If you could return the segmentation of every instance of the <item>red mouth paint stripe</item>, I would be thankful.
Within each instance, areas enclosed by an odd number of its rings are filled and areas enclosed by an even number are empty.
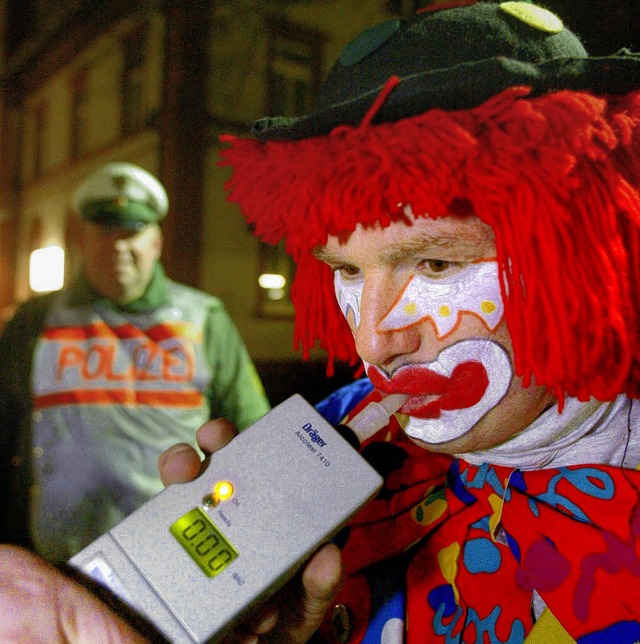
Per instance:
[[[377,367],[370,366],[367,373],[375,388],[384,393],[403,393],[413,395],[430,395],[443,393],[450,379],[427,368],[420,365],[409,365],[401,368],[393,375],[392,379],[388,379]]]
[[[418,400],[409,400],[400,411],[421,418],[439,418],[441,410],[453,410],[470,408],[482,400],[489,383],[488,375],[482,363],[475,361],[467,361],[456,366],[449,377],[437,373],[421,365],[413,365],[402,367],[389,379],[376,367],[370,366],[367,373],[375,388],[384,394],[403,393],[416,397],[438,396],[438,399],[422,403]]]

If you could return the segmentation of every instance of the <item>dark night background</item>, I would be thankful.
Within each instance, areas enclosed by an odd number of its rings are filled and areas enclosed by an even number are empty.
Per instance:
[[[540,3],[558,14],[569,28],[580,37],[589,53],[593,55],[606,55],[611,54],[624,47],[640,52],[640,0],[547,0]]]
[[[640,0],[539,0],[539,4],[548,8],[557,13],[574,32],[580,36],[590,53],[594,55],[608,55],[624,47],[640,51]],[[34,16],[33,7],[35,0],[7,0],[8,13],[7,48],[10,52],[30,31],[30,19]],[[87,11],[95,10],[108,0],[95,0],[87,4]]]

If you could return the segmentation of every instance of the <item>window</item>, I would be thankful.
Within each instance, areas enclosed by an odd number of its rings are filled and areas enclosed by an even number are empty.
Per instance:
[[[284,249],[284,242],[274,246],[260,242],[260,252],[259,263],[260,271],[258,277],[258,312],[260,316],[277,317],[289,317],[293,315],[294,311],[290,296],[291,285],[295,272],[293,261]]]
[[[293,116],[309,113],[312,109],[321,80],[325,36],[320,32],[288,22],[280,18],[267,18],[268,44],[267,59],[266,113],[270,115]],[[260,246],[258,312],[264,316],[293,316],[293,307],[290,298],[290,290],[294,272],[294,266],[282,243],[274,247],[264,244]]]
[[[268,18],[267,23],[268,42],[267,61],[267,84],[266,113],[272,115],[294,116],[308,113],[312,108],[321,80],[323,51],[325,36],[320,32],[296,25],[282,19]]]
[[[36,179],[42,177],[46,169],[46,160],[45,156],[48,112],[48,102],[42,101],[36,107],[34,111],[34,129],[33,168],[33,174]]]
[[[5,41],[5,54],[12,55],[35,31],[37,13],[35,0],[6,0],[5,7],[5,27],[4,31]]]

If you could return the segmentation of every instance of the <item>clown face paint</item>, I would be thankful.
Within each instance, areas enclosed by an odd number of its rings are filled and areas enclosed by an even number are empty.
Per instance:
[[[399,368],[389,381],[377,367],[367,365],[367,372],[375,387],[384,393],[407,393],[413,397],[402,408],[402,423],[407,435],[429,444],[438,444],[458,438],[470,431],[481,418],[503,398],[508,389],[513,373],[509,356],[497,343],[484,339],[470,339],[449,346],[440,352],[435,362],[426,365],[414,364]],[[472,314],[482,321],[489,331],[493,331],[502,320],[504,312],[498,278],[498,266],[496,261],[479,261],[469,265],[454,275],[439,280],[413,274],[395,303],[377,327],[382,331],[396,331],[430,319],[440,341],[457,327],[463,313]],[[360,323],[360,302],[364,285],[361,279],[345,280],[340,272],[336,272],[334,282],[338,302],[352,328],[357,329]]]
[[[445,337],[458,325],[462,313],[470,313],[475,315],[492,331],[498,326],[504,313],[498,277],[498,266],[496,261],[480,261],[467,266],[458,274],[437,280],[414,274],[409,280],[398,301],[380,323],[380,330],[398,330],[427,319],[433,321],[439,340]]]
[[[514,372],[514,351],[504,313],[506,306],[502,301],[494,234],[491,228],[476,216],[421,217],[368,227],[359,225],[347,236],[329,236],[325,244],[314,249],[314,256],[334,271],[334,288],[342,311],[349,323],[358,353],[376,387],[384,393],[405,392],[411,397],[401,410],[406,431],[426,448],[441,453],[458,454],[489,449],[504,442],[523,430],[554,402],[553,393],[533,383],[526,384]]]
[[[498,264],[494,261],[481,261],[470,264],[455,275],[439,279],[430,278],[419,275],[412,275],[399,296],[397,302],[380,323],[379,328],[383,331],[390,331],[404,328],[428,319],[434,324],[439,340],[445,337],[459,325],[462,313],[469,313],[478,317],[490,331],[494,330],[503,318],[504,310],[498,277]],[[334,275],[334,287],[339,306],[353,329],[359,325],[360,302],[364,283],[362,279],[346,280],[340,272],[336,271]]]
[[[487,339],[468,339],[442,349],[435,361],[427,365],[416,364],[400,367],[390,381],[376,366],[366,365],[369,376],[376,388],[385,393],[407,393],[413,397],[402,407],[403,425],[407,434],[426,443],[437,444],[456,439],[470,431],[480,419],[503,398],[508,389],[513,373],[509,356],[500,345]],[[381,332],[395,332],[429,320],[432,324],[440,342],[458,327],[464,314],[471,314],[481,321],[489,332],[493,332],[503,319],[504,311],[498,275],[498,263],[492,260],[479,260],[469,263],[456,273],[442,277],[430,277],[417,273],[411,275],[392,305],[377,326]],[[352,329],[359,328],[364,279],[358,275],[346,278],[341,271],[335,271],[334,286],[338,302]]]
[[[339,271],[335,271],[334,276],[334,288],[339,306],[352,329],[358,328],[360,322],[360,304],[364,283],[362,279],[354,280],[346,280]]]
[[[401,424],[408,435],[425,443],[438,444],[458,438],[473,428],[479,420],[505,396],[513,376],[513,372],[508,354],[498,343],[484,339],[472,339],[459,342],[442,350],[435,361],[428,364],[414,364],[400,367],[389,380],[377,367],[368,366],[367,372],[376,389],[384,393],[404,393],[412,396],[401,409]]]

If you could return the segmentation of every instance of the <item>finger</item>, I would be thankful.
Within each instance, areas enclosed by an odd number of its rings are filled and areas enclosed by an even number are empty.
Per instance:
[[[328,606],[339,591],[342,583],[343,575],[342,557],[339,548],[334,544],[326,544],[310,559],[303,570],[302,581],[306,597],[304,609],[308,617],[312,619],[322,619]]]
[[[165,450],[158,459],[158,467],[161,479],[164,485],[187,482],[195,479],[201,470],[201,457],[195,449],[186,443],[180,443]],[[224,419],[216,419],[207,422],[197,431],[196,438],[200,448],[207,455],[226,445],[237,433],[232,423]]]
[[[260,636],[269,633],[276,625],[279,613],[279,609],[274,604],[267,604],[262,606],[248,618],[230,635],[224,638],[222,644],[255,644],[260,641]]]
[[[218,418],[210,421],[201,426],[196,435],[197,441],[200,448],[206,456],[220,449],[230,442],[237,434],[235,427],[230,421],[222,418]]]
[[[279,615],[279,608],[273,603],[270,602],[263,605],[245,620],[242,627],[249,633],[257,635],[262,635],[272,630],[276,623]]]
[[[100,644],[110,642],[143,643],[145,639],[89,592],[35,555],[21,549],[7,546],[0,546],[0,642],[31,642],[35,644],[72,642]]]
[[[296,593],[292,587],[283,597],[280,607],[280,619],[276,627],[264,640],[276,644],[300,644],[308,641],[320,626],[326,612],[332,603],[342,584],[343,572],[342,560],[339,548],[333,544],[327,544],[317,551],[304,567],[301,579],[301,586]]]
[[[162,453],[158,460],[158,468],[162,482],[165,486],[174,483],[183,483],[194,479],[200,473],[201,458],[195,449],[186,443],[180,443],[169,448]]]

